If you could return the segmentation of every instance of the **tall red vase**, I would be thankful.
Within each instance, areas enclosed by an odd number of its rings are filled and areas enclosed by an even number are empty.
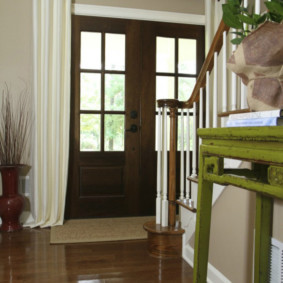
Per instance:
[[[21,214],[23,210],[24,204],[24,198],[18,192],[19,170],[19,166],[0,166],[0,170],[2,179],[2,196],[0,196],[0,216],[2,220],[2,224],[0,227],[0,231],[7,232],[11,232],[21,230],[22,226],[19,220]]]

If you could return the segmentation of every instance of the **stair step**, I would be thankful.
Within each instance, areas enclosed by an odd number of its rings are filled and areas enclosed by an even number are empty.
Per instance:
[[[183,200],[177,200],[176,203],[181,206],[188,210],[192,211],[190,212],[196,213],[197,211],[196,209],[191,207],[190,205],[189,207],[189,200],[185,199]]]
[[[195,183],[198,183],[198,175],[197,177],[193,177],[189,176],[188,175],[187,180],[191,181]]]
[[[218,112],[218,117],[226,117],[230,115],[231,114],[246,113],[250,112],[252,111],[248,108],[249,109],[241,109],[230,111],[219,113]]]

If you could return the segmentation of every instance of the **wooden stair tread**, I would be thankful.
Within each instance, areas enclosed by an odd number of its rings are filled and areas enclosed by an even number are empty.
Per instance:
[[[182,234],[186,231],[180,227],[181,226],[177,224],[175,227],[171,227],[167,226],[168,227],[163,227],[159,224],[158,223],[157,225],[155,221],[148,221],[150,222],[146,222],[143,226],[146,231],[157,234],[163,234],[178,235]]]
[[[198,176],[196,177],[189,176],[188,175],[187,180],[189,180],[195,183],[198,183]]]
[[[218,117],[226,117],[230,115],[231,114],[246,113],[250,112],[252,111],[248,108],[249,109],[241,109],[228,111],[226,112],[218,113]]]
[[[188,200],[184,199],[185,200],[177,200],[176,203],[181,206],[188,210],[189,210],[194,213],[198,212],[197,211],[196,209],[189,206],[189,204]]]

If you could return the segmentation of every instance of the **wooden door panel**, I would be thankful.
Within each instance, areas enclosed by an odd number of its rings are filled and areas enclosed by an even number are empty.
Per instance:
[[[116,195],[120,196],[124,195],[124,166],[118,167],[80,167],[80,197],[99,196]]]

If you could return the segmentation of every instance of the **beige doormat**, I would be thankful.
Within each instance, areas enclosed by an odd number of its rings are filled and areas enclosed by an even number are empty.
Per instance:
[[[64,225],[60,226],[51,227],[51,233],[50,242],[51,244],[74,243],[91,242],[114,241],[124,240],[147,239],[147,233],[143,228],[143,224],[149,221],[152,221],[156,218],[153,216],[147,216],[145,217],[136,217],[114,218],[87,219],[69,220],[65,221]]]

